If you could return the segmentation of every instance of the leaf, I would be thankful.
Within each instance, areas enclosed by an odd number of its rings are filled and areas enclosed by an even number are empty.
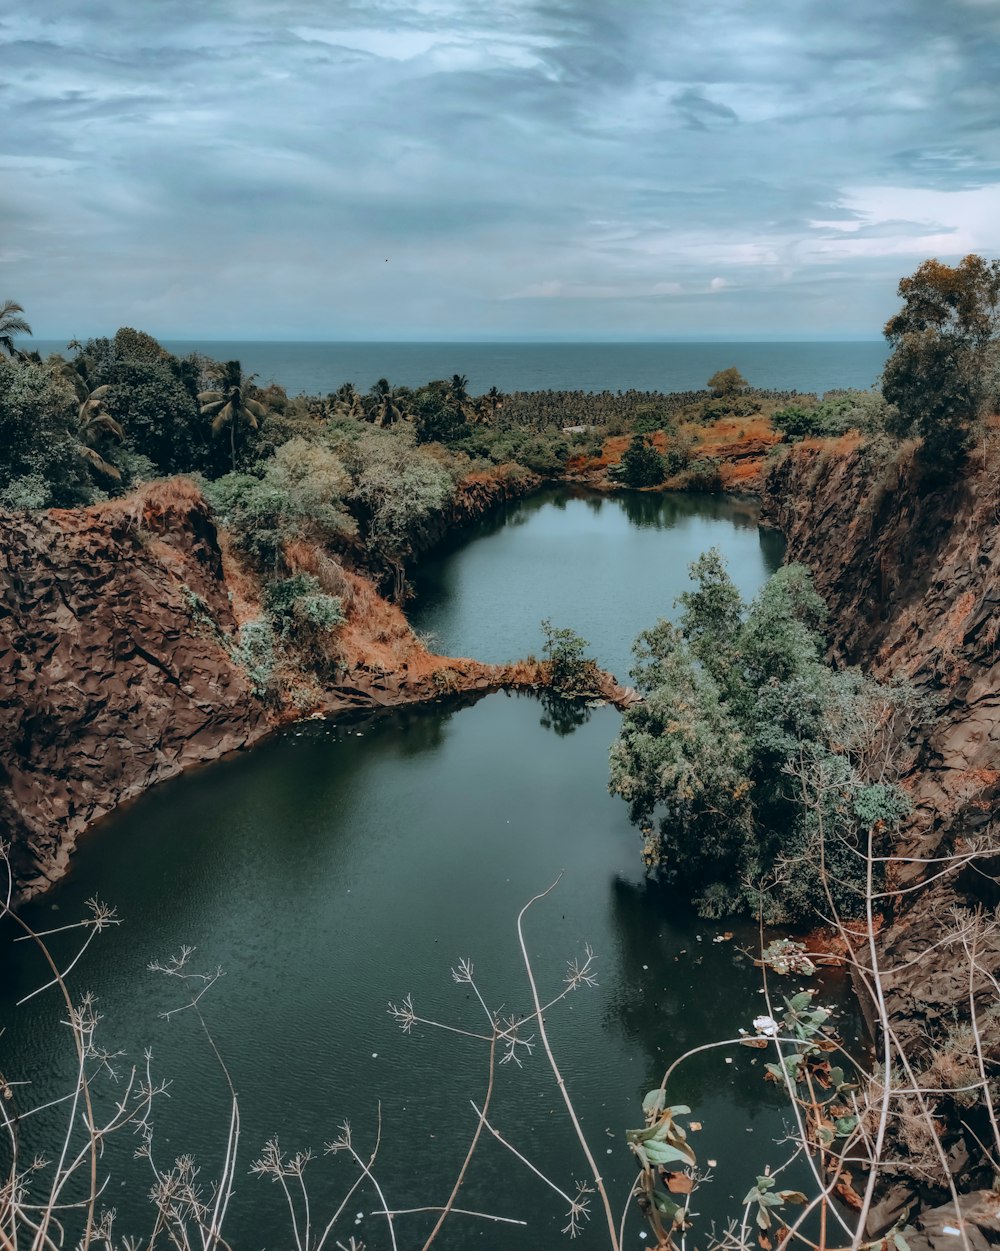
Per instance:
[[[850,1116],[837,1118],[835,1125],[836,1133],[838,1137],[845,1137],[851,1134],[857,1126],[858,1121],[856,1116]]]
[[[771,1227],[771,1218],[765,1207],[759,1207],[756,1220],[759,1228],[763,1230]]]
[[[665,1179],[668,1190],[673,1194],[690,1194],[694,1188],[694,1178],[683,1172],[668,1172]]]
[[[801,1013],[809,1007],[812,1000],[812,992],[808,991],[802,991],[797,994],[790,1000],[785,1000],[790,1011],[797,1013]]]
[[[803,1205],[807,1203],[807,1197],[803,1192],[794,1190],[784,1190],[779,1193],[783,1201],[794,1204]]]
[[[655,1141],[651,1141],[644,1144],[643,1149],[649,1160],[655,1164],[666,1164],[678,1162],[689,1163],[694,1163],[693,1153],[667,1143]]]
[[[772,1251],[773,1244],[770,1238],[762,1231],[758,1235],[758,1242],[763,1251]]]
[[[682,1211],[682,1207],[671,1200],[664,1194],[658,1190],[653,1193],[653,1203],[659,1212],[674,1221]]]
[[[686,1105],[673,1105],[667,1110],[673,1115],[690,1115],[692,1109]]]
[[[665,1090],[657,1088],[648,1092],[643,1100],[642,1107],[643,1112],[647,1114],[654,1112],[658,1113],[663,1110],[665,1103]]]
[[[901,1232],[893,1231],[893,1240],[896,1250],[897,1251],[909,1251],[909,1245]]]

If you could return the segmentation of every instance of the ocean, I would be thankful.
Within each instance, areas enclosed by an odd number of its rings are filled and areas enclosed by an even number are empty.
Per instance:
[[[456,373],[468,376],[470,392],[480,394],[495,386],[505,392],[521,390],[636,390],[669,392],[701,389],[716,370],[736,365],[750,384],[758,388],[822,393],[838,388],[869,388],[877,382],[888,352],[882,341],[774,342],[534,343],[367,343],[176,341],[163,340],[165,347],[180,355],[196,350],[220,360],[238,359],[263,384],[278,383],[290,394],[326,394],[348,381],[365,391],[383,376],[395,385],[415,386]],[[27,341],[43,353],[66,350],[62,341]]]

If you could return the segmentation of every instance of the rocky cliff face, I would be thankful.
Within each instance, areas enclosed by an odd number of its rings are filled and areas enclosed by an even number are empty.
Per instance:
[[[833,656],[846,663],[858,663],[884,679],[896,673],[911,680],[927,697],[932,713],[915,731],[908,783],[916,807],[896,854],[912,857],[946,856],[963,847],[963,838],[989,832],[1000,791],[1000,670],[995,670],[1000,623],[1000,472],[975,457],[960,482],[934,486],[906,451],[886,463],[864,446],[798,445],[772,467],[764,482],[765,515],[788,539],[788,559],[807,564],[829,605]],[[908,1056],[925,1088],[969,1085],[978,1079],[969,1054],[969,997],[975,998],[984,1052],[992,1066],[1000,1060],[1000,1030],[991,1009],[1000,968],[1000,932],[979,919],[977,904],[997,902],[997,885],[982,872],[968,869],[896,898],[892,918],[877,945],[883,991],[897,1046]],[[884,1189],[867,1231],[873,1235],[890,1226],[916,1199],[939,1203],[945,1192],[927,1177],[936,1176],[936,1156],[901,1121],[889,1125],[895,1184]],[[990,1140],[983,1101],[936,1095],[932,1101],[937,1132],[960,1193],[992,1180],[976,1138]],[[898,869],[896,880],[904,888],[940,869],[909,862]],[[914,1248],[935,1246],[932,1223],[909,1243]],[[977,970],[971,977],[967,945],[976,934]],[[932,1154],[932,1173],[920,1169],[921,1151]]]
[[[216,631],[203,626],[207,612],[225,634],[235,630],[216,533],[203,498],[189,485],[175,480],[143,496],[90,509],[0,516],[0,708],[0,824],[12,846],[15,872],[27,896],[62,875],[77,834],[111,808],[196,761],[206,761],[252,741],[266,730],[265,718],[242,670],[234,664]]]
[[[918,465],[906,454],[880,465],[866,447],[799,445],[771,468],[764,484],[765,517],[786,535],[789,559],[807,564],[829,606],[833,653],[845,663],[860,663],[881,677],[897,674],[909,678],[930,700],[935,714],[917,734],[911,781],[917,808],[905,854],[926,855],[963,833],[983,828],[1000,792],[1000,670],[994,672],[1000,628],[1000,478],[975,461],[959,483],[948,486],[928,484]]]

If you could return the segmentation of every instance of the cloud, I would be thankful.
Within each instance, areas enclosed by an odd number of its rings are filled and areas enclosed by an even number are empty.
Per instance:
[[[845,1],[836,11],[817,0],[774,0],[765,10],[733,0],[678,0],[667,7],[631,0],[181,0],[167,7],[131,0],[40,0],[0,19],[0,295],[25,303],[38,334],[88,333],[135,321],[160,335],[398,338],[413,334],[628,334],[788,331],[876,332],[893,307],[896,282],[925,256],[1000,251],[1000,111],[993,82],[1000,43],[1000,8],[982,0]]]

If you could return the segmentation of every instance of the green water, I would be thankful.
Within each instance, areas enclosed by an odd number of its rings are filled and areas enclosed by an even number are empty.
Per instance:
[[[487,1003],[522,1015],[530,1004],[514,930],[520,905],[562,873],[558,888],[527,916],[528,943],[544,996],[559,989],[567,961],[588,941],[597,953],[598,988],[579,991],[550,1015],[550,1035],[615,1202],[623,1202],[633,1174],[622,1131],[640,1120],[638,1101],[680,1051],[748,1026],[762,1004],[751,962],[741,950],[755,945],[754,927],[733,926],[733,941],[712,942],[723,927],[695,921],[679,899],[642,877],[638,837],[606,790],[607,750],[619,726],[616,711],[600,707],[571,732],[554,733],[538,700],[500,694],[463,709],[427,708],[339,726],[309,722],[254,749],[157,788],[86,836],[67,881],[29,913],[39,925],[65,924],[93,893],[117,906],[124,923],[88,951],[74,983],[98,993],[106,1045],[138,1059],[149,1044],[157,1071],[174,1082],[155,1123],[162,1159],[192,1151],[210,1176],[226,1129],[226,1090],[193,1017],[159,1018],[178,1001],[177,988],[146,970],[149,962],[194,944],[194,967],[226,969],[203,1007],[242,1100],[243,1146],[228,1236],[237,1251],[291,1246],[277,1187],[248,1175],[250,1161],[273,1133],[291,1150],[312,1146],[318,1157],[306,1171],[318,1220],[354,1178],[347,1160],[321,1154],[345,1117],[367,1155],[381,1103],[384,1136],[377,1169],[391,1205],[400,1208],[444,1203],[476,1124],[470,1101],[483,1098],[486,1054],[476,1041],[419,1027],[405,1037],[385,1009],[411,992],[418,1013],[472,1031],[483,1023],[469,987],[453,983],[450,968],[469,956]],[[496,659],[538,646],[537,621],[543,614],[582,630],[604,663],[623,669],[629,638],[670,607],[686,583],[685,561],[717,542],[747,592],[764,581],[779,555],[743,505],[684,497],[571,498],[549,494],[514,508],[425,567],[415,619],[446,650]],[[671,1101],[690,1103],[704,1128],[694,1137],[701,1159],[716,1159],[715,1181],[699,1194],[700,1227],[729,1213],[782,1132],[780,1101],[762,1081],[759,1053],[738,1048],[730,1065],[719,1051],[694,1059],[671,1084]],[[459,1205],[526,1220],[527,1228],[453,1218],[436,1245],[453,1248],[536,1247],[560,1237],[565,1205],[496,1141],[488,1139],[471,1166]],[[543,1055],[538,1049],[523,1066],[499,1069],[491,1120],[565,1190],[587,1173]],[[54,1098],[71,1063],[54,1001],[11,1007],[39,976],[21,948],[4,970],[0,1067],[8,1077],[32,1076],[36,1099]],[[120,1233],[148,1231],[147,1176],[129,1141],[109,1150]],[[357,1235],[372,1250],[390,1245],[371,1193],[357,1194],[339,1236]],[[397,1218],[401,1248],[429,1231],[427,1216]],[[599,1211],[578,1247],[606,1246]],[[626,1246],[644,1245],[634,1216]]]

